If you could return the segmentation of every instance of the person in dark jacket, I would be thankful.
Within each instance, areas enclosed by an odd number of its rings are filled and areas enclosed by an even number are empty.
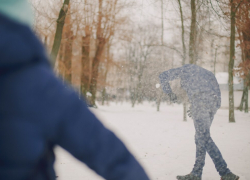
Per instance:
[[[177,176],[177,180],[201,180],[203,168],[205,164],[205,160],[206,152],[209,154],[215,165],[215,166],[221,177],[221,180],[237,180],[240,178],[231,172],[227,167],[225,160],[224,160],[220,151],[212,139],[210,135],[210,127],[212,123],[214,116],[221,105],[221,94],[218,83],[213,73],[207,70],[196,65],[191,64],[187,64],[179,68],[171,69],[160,74],[159,78],[164,92],[169,95],[171,100],[176,102],[177,96],[172,90],[169,83],[174,80],[179,79],[180,84],[180,88],[185,92],[191,105],[190,110],[191,117],[194,121],[195,130],[196,156],[195,163],[193,169],[190,174],[182,176]]]
[[[100,121],[89,111],[84,102],[73,89],[59,80],[54,74],[51,68],[42,45],[32,31],[30,27],[32,20],[29,16],[29,4],[24,0],[0,0],[0,180],[52,180],[56,178],[53,166],[55,162],[54,147],[58,145],[65,149],[78,159],[84,163],[102,177],[109,180],[147,180],[149,179],[142,167],[119,139],[110,130],[106,129]]]

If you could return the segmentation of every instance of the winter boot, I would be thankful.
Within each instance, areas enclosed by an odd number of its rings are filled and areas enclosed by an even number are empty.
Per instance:
[[[189,175],[181,176],[177,176],[177,179],[180,180],[201,180],[201,177],[195,176],[192,174],[187,174]]]
[[[221,177],[221,180],[239,180],[239,176],[236,175],[232,173],[229,173]]]

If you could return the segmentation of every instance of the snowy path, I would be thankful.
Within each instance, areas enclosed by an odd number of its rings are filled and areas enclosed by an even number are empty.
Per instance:
[[[152,180],[175,180],[176,175],[186,174],[190,172],[193,166],[195,154],[194,133],[193,121],[189,118],[187,122],[182,122],[182,106],[178,105],[172,106],[164,104],[161,107],[161,112],[156,112],[156,108],[148,104],[137,106],[134,109],[130,107],[130,104],[113,104],[109,106],[101,106],[96,110],[94,110],[97,115],[107,127],[111,129],[124,141],[127,146],[134,154],[146,170]],[[228,123],[228,110],[220,109],[217,113],[211,128],[211,135],[213,139],[222,152],[223,156],[228,164],[229,168],[235,173],[241,176],[240,180],[250,180],[250,173],[249,169],[250,165],[250,114],[246,114],[236,111],[236,123]],[[77,160],[60,148],[56,149],[57,160],[55,166],[58,177],[58,180],[103,180]],[[214,167],[213,162],[207,154],[205,169],[204,167],[203,180],[219,180],[220,178]]]

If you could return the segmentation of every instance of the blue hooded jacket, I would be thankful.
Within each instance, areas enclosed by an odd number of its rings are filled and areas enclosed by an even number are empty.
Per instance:
[[[53,167],[55,159],[53,149],[57,144],[70,152],[75,157],[87,165],[102,177],[109,180],[148,180],[147,176],[142,168],[120,140],[110,131],[103,126],[100,122],[88,109],[83,101],[73,89],[62,82],[55,76],[50,66],[41,43],[38,40],[29,27],[15,22],[0,14],[0,179],[7,180],[19,180],[30,179],[34,180],[51,179],[55,179],[55,173]]]
[[[159,77],[163,90],[166,94],[170,94],[173,93],[171,88],[169,84],[169,82],[174,80],[180,78],[180,82],[181,86],[187,93],[190,102],[192,103],[196,103],[197,97],[202,96],[204,97],[203,100],[207,100],[216,99],[217,103],[216,106],[217,110],[221,105],[221,94],[220,90],[219,85],[213,73],[199,66],[192,64],[186,64],[184,66],[166,71],[160,74]]]

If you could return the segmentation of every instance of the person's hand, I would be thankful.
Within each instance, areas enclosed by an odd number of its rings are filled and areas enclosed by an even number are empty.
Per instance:
[[[171,102],[176,103],[177,102],[177,98],[176,94],[172,93],[170,93],[169,96]]]

